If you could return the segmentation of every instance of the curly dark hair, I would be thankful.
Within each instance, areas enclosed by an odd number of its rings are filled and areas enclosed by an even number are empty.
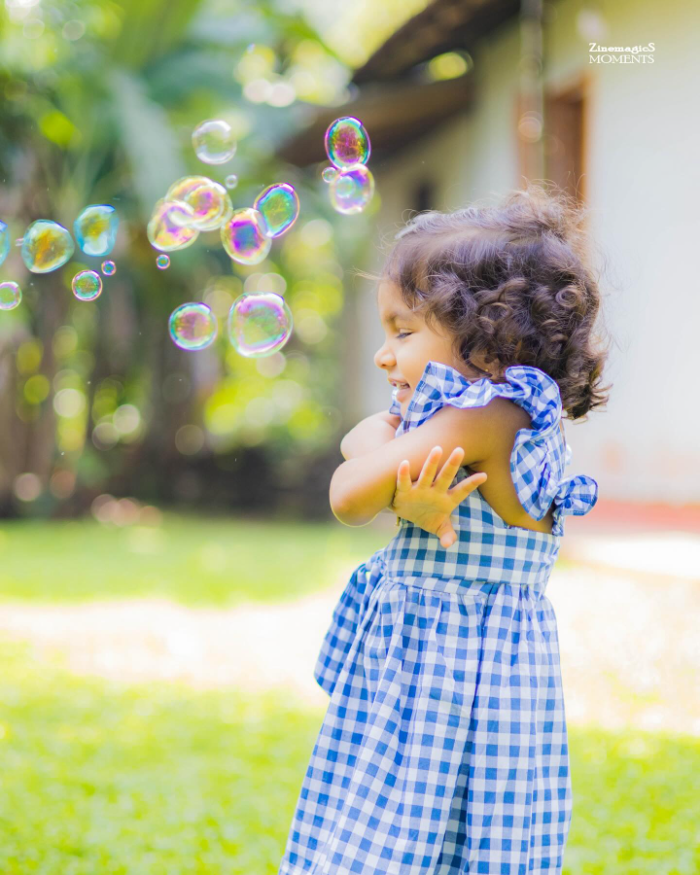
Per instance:
[[[600,387],[602,371],[609,353],[593,330],[601,303],[599,288],[587,261],[587,237],[582,227],[587,211],[554,184],[537,182],[510,192],[497,206],[472,206],[449,213],[433,211],[417,214],[397,236],[381,277],[396,282],[407,305],[432,325],[435,319],[455,336],[455,355],[478,371],[493,376],[470,362],[470,355],[480,354],[487,365],[494,363],[497,377],[502,380],[505,368],[514,364],[535,366],[550,375],[559,385],[563,410],[572,421],[607,403],[609,386]]]

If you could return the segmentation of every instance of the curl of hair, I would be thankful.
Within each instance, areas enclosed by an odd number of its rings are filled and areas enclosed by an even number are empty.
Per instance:
[[[609,353],[594,330],[601,302],[598,284],[587,262],[587,238],[582,227],[586,211],[554,184],[528,183],[524,189],[511,191],[497,206],[472,206],[450,213],[432,211],[416,215],[398,235],[385,265],[383,277],[397,284],[407,305],[431,324],[435,319],[453,335],[455,355],[477,370],[502,380],[505,368],[514,364],[535,366],[548,374],[558,383],[565,415],[574,420],[587,416],[589,411],[607,403],[609,386],[601,386],[602,372]],[[478,353],[494,372],[481,370],[469,358]]]

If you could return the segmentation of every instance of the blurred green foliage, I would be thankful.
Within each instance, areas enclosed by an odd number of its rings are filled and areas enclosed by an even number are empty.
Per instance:
[[[186,469],[199,459],[260,446],[273,469],[293,466],[336,445],[343,412],[338,397],[343,339],[340,327],[345,299],[344,276],[365,236],[366,217],[340,217],[331,210],[318,167],[304,175],[276,160],[276,146],[303,124],[314,103],[343,104],[350,72],[301,15],[272,2],[205,0],[88,0],[79,4],[69,0],[7,0],[0,12],[0,213],[17,239],[36,218],[52,218],[69,228],[85,204],[107,202],[116,206],[121,222],[115,251],[116,275],[105,279],[105,292],[95,303],[76,303],[70,292],[70,279],[79,268],[99,268],[99,260],[80,254],[60,271],[44,275],[28,274],[14,246],[1,272],[23,286],[23,304],[0,318],[0,513],[77,514],[99,493],[141,480],[144,471]],[[159,272],[144,230],[152,207],[175,179],[190,173],[207,174],[221,182],[233,171],[240,180],[232,195],[235,207],[249,206],[264,186],[276,181],[289,181],[299,189],[302,213],[294,229],[274,244],[268,260],[250,269],[230,262],[215,231],[203,235],[192,248],[172,254],[171,268]],[[255,361],[237,354],[226,339],[226,315],[242,291],[283,290],[295,318],[292,338],[279,354]],[[169,312],[187,300],[206,300],[220,319],[219,339],[210,350],[188,354],[174,347],[166,332]],[[239,146],[233,161],[221,166],[201,165],[191,146],[191,131],[207,117],[225,118],[237,133]]]

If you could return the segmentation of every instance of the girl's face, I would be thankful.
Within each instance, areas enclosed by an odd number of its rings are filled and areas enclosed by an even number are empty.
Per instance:
[[[401,406],[402,414],[406,413],[408,404],[428,362],[433,361],[453,367],[470,380],[484,376],[453,355],[452,338],[442,326],[435,322],[429,327],[421,316],[411,311],[403,300],[399,286],[389,281],[382,281],[378,289],[378,300],[379,316],[385,332],[385,341],[374,356],[375,365],[387,373],[387,380],[404,386],[395,397]],[[474,361],[478,367],[482,367],[482,362]]]

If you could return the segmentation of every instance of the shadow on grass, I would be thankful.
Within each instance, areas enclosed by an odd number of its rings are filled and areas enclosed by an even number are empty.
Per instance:
[[[101,525],[93,521],[65,522],[26,521],[4,523],[0,528],[0,598],[39,601],[46,603],[84,601],[93,599],[163,597],[191,605],[229,605],[246,600],[280,602],[335,585],[349,566],[357,565],[390,540],[391,535],[371,527],[350,528],[336,522],[320,523],[255,522],[234,518],[194,518],[166,515],[160,527],[133,526],[122,528]]]

